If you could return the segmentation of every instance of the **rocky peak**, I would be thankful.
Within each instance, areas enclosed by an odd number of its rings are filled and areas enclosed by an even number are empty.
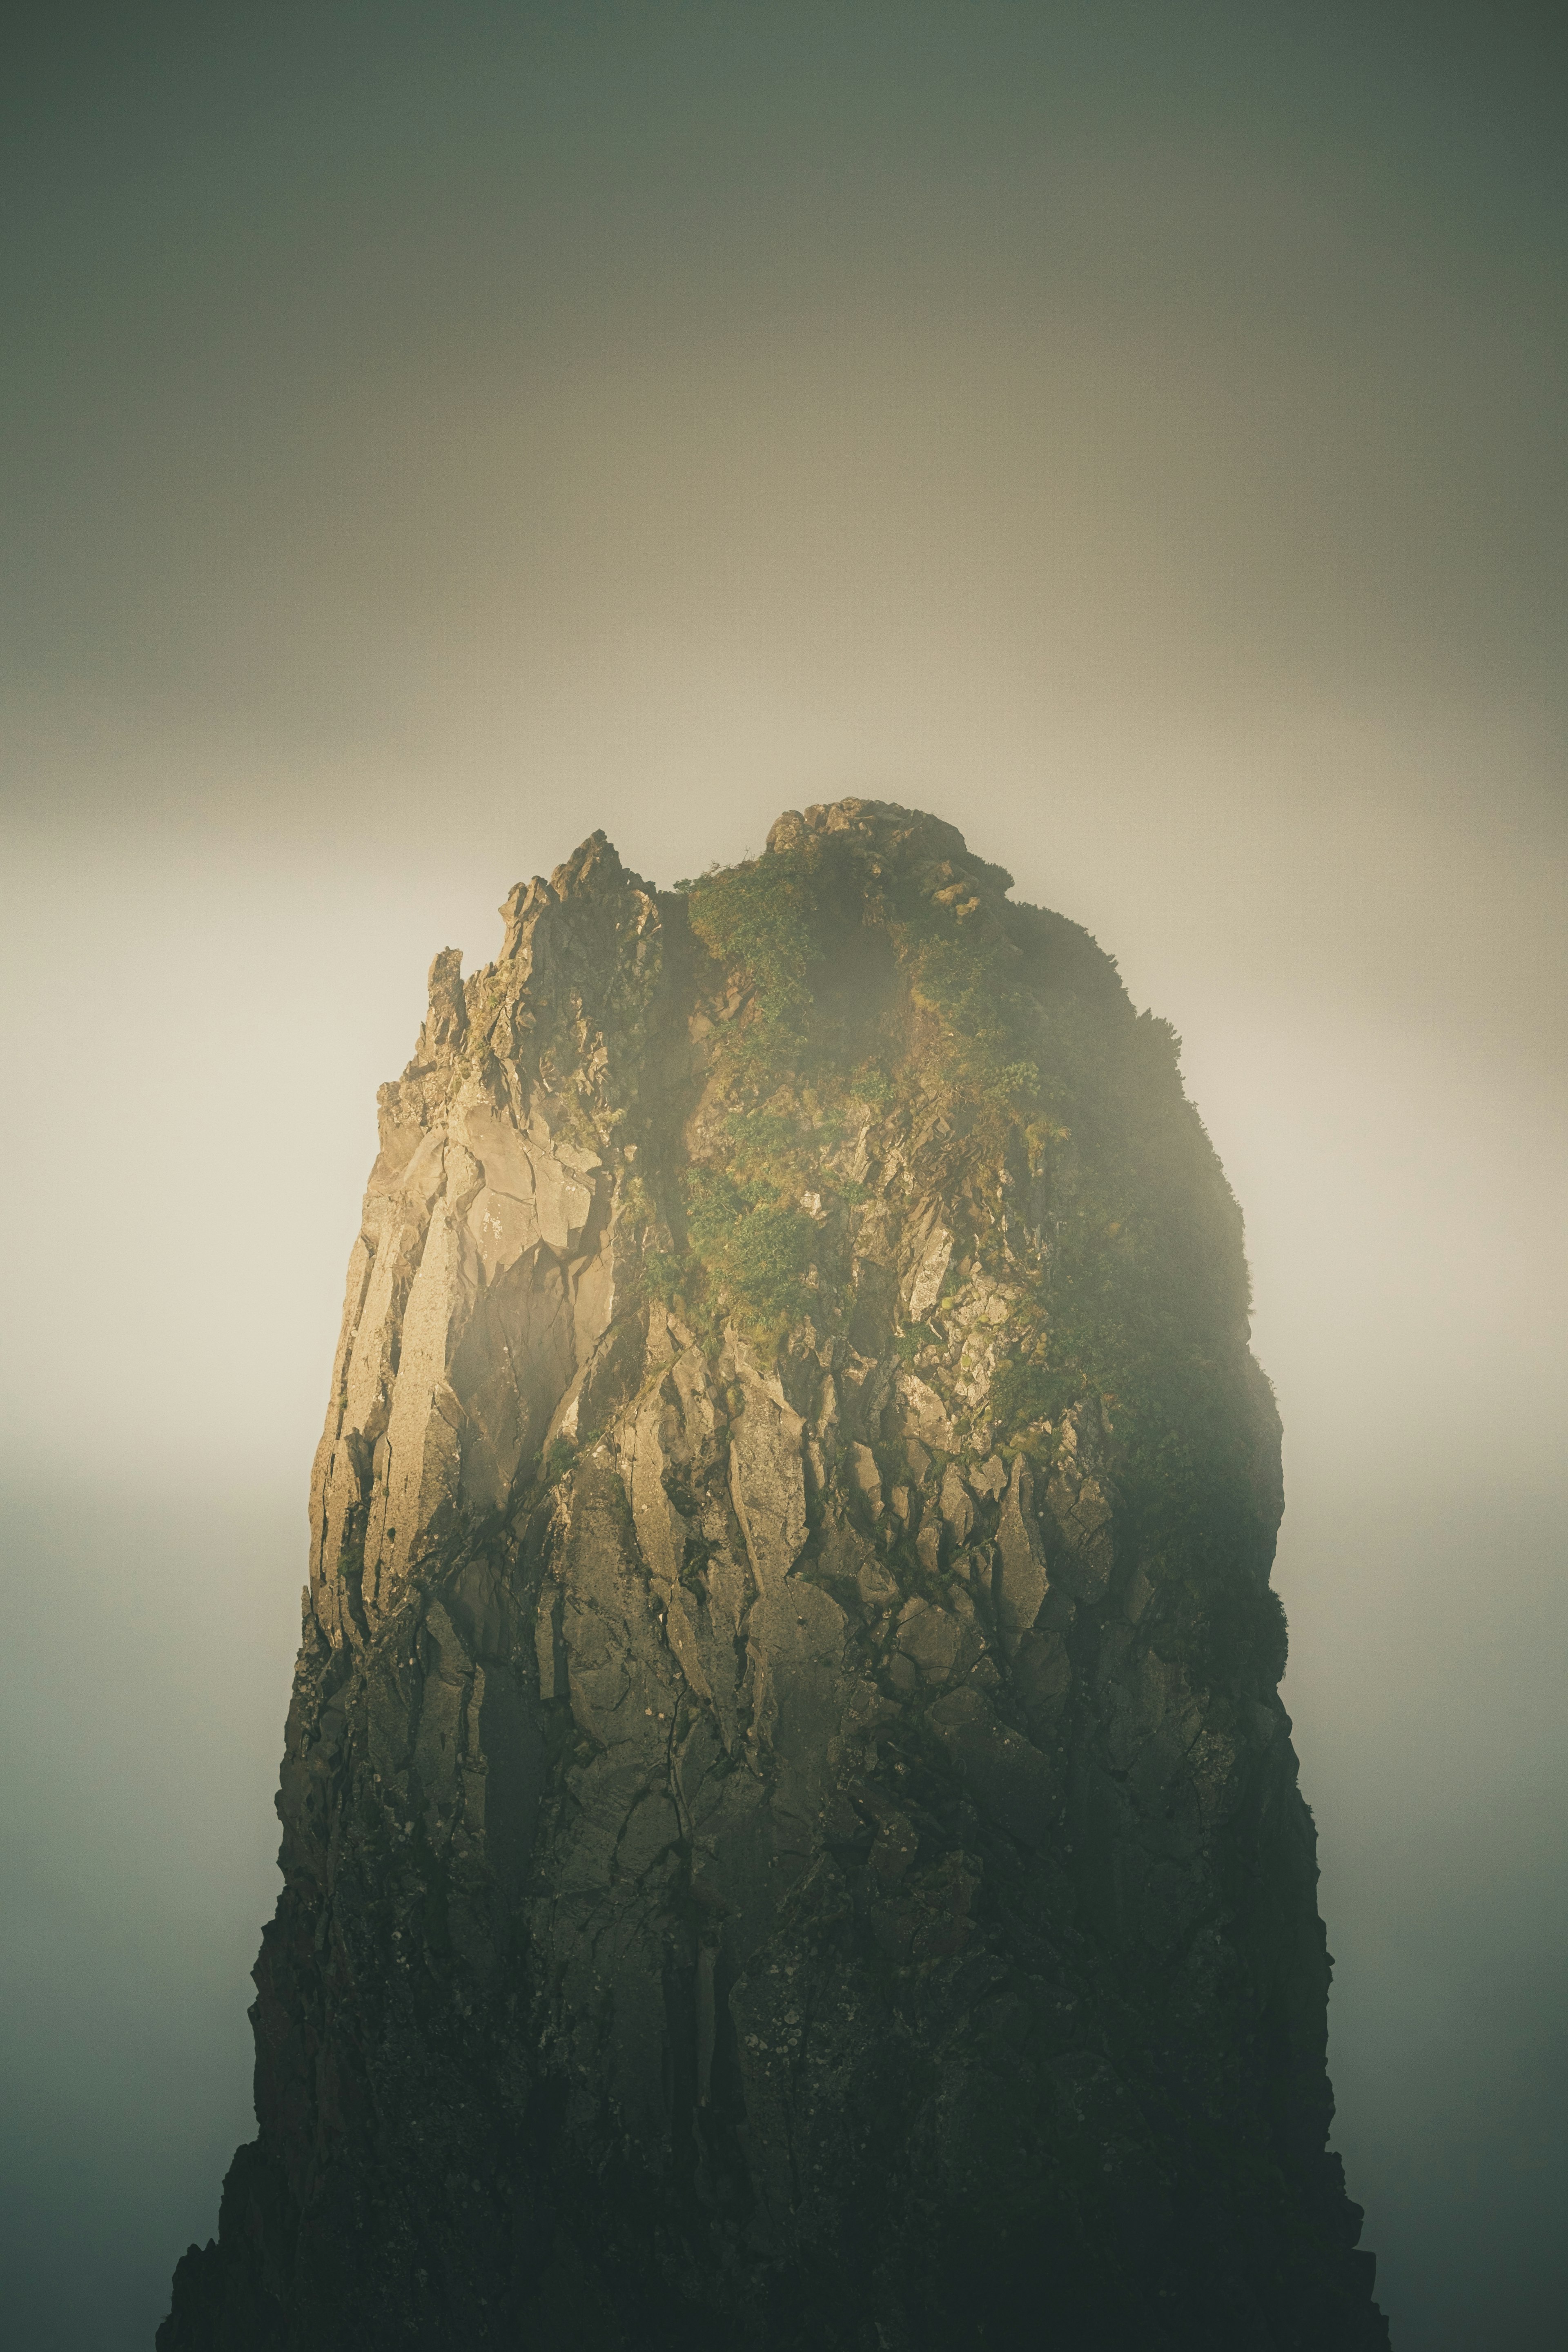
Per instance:
[[[788,811],[776,821],[767,835],[766,851],[775,855],[797,850],[814,837],[845,836],[873,862],[900,865],[918,874],[931,873],[944,861],[977,886],[1005,892],[1012,887],[1012,875],[972,854],[958,828],[928,814],[884,801],[847,798],[832,804],[814,804],[803,812]]]
[[[1181,1083],[1173,1033],[1132,1008],[1101,950],[1065,919],[1012,902],[1010,877],[940,820],[883,802],[848,800],[782,816],[761,856],[662,894],[626,870],[602,834],[506,898],[502,954],[464,983],[454,950],[437,957],[416,1057],[387,1087],[312,1484],[310,1573],[280,1795],[285,1891],[258,1965],[258,2140],[235,2158],[218,2242],[182,2263],[161,2347],[593,2345],[918,2347],[1036,2340],[1044,2296],[1064,2346],[1369,2347],[1385,2340],[1327,2133],[1324,1956],[1307,1816],[1278,1696],[1284,1624],[1267,1580],[1279,1505],[1278,1417],[1248,1347],[1239,1214]]]

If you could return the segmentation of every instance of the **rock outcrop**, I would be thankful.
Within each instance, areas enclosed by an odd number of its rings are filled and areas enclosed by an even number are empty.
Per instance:
[[[218,2239],[180,2263],[161,2352],[380,2352],[412,2346],[951,2352],[963,2346],[1321,2352],[1387,2342],[1328,2128],[1325,1954],[1311,1832],[1279,1695],[1284,1622],[1268,1580],[1281,1500],[1278,1417],[1250,1353],[1240,1216],[1180,1079],[1171,1030],[1133,1012],[1110,960],[1070,921],[1022,905],[948,824],[883,803],[849,801],[781,818],[758,860],[661,893],[626,871],[602,835],[507,900],[501,958],[464,982],[455,953],[437,956],[415,1060],[387,1088],[311,1488],[312,1556],[280,1790],[284,1890],[256,1968],[257,2134],[227,2175]]]

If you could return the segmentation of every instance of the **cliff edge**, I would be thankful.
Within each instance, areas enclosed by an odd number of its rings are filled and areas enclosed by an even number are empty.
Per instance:
[[[380,1097],[381,1125],[312,1483],[310,1568],[279,1798],[284,1889],[256,1967],[257,2138],[234,2158],[216,2240],[181,2261],[158,2352],[390,2352],[390,2347],[896,2352],[1023,2347],[1176,2352],[1367,2352],[1388,2340],[1329,2132],[1326,1956],[1309,1816],[1279,1695],[1285,1625],[1268,1580],[1281,1505],[1279,1419],[1251,1354],[1240,1215],[1181,1080],[1172,1030],[1132,1009],[1111,962],[1074,923],[1009,899],[1010,878],[933,817],[853,799],[781,818],[760,858],[662,893],[626,871],[602,835],[507,899],[501,956],[465,982],[455,953],[437,956],[415,1059]]]

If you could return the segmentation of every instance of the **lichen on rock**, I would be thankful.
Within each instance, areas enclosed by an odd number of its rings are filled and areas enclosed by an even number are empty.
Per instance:
[[[627,873],[602,835],[507,898],[501,957],[465,982],[453,950],[437,957],[415,1060],[387,1088],[311,1487],[310,1575],[279,1795],[285,1887],[257,1965],[257,2137],[230,2168],[217,2240],[182,2261],[160,2352],[564,2345],[907,2352],[1017,2344],[1327,2352],[1387,2341],[1328,2129],[1325,1953],[1311,1838],[1279,1694],[1284,1622],[1268,1581],[1282,1495],[1273,1396],[1250,1355],[1240,1216],[1180,1078],[1173,1034],[1131,1006],[1110,961],[1074,923],[1011,900],[1009,877],[934,817],[853,799],[782,817],[761,857],[667,893]]]

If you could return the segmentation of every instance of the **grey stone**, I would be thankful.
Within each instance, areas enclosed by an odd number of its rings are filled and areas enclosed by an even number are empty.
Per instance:
[[[1050,1583],[1033,1508],[1033,1480],[1022,1455],[1016,1458],[999,1523],[996,1542],[999,1564],[995,1579],[995,1609],[998,1624],[1007,1647],[1016,1652],[1023,1636],[1033,1628]]]

